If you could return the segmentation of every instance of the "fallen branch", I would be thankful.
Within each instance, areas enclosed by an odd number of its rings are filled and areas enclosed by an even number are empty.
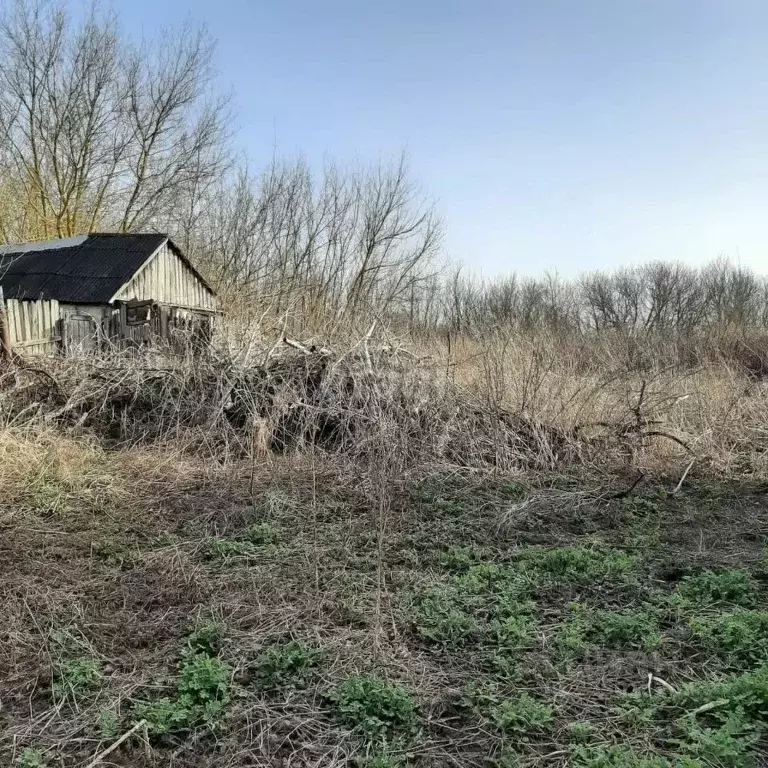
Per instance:
[[[675,488],[670,492],[668,494],[669,497],[673,497],[678,494],[685,480],[695,461],[695,458],[690,461],[679,481]]]
[[[140,720],[136,724],[109,747],[94,758],[85,768],[94,768],[98,765],[101,764],[104,759],[115,750],[133,734],[141,728],[145,727],[147,724],[147,720]]]
[[[284,344],[300,351],[306,355],[315,354],[320,354],[329,355],[333,354],[332,350],[324,347],[319,347],[313,346],[309,348],[297,341],[286,336],[284,336],[282,340]]]
[[[654,682],[660,685],[670,692],[670,693],[677,694],[677,690],[669,683],[663,679],[656,676],[650,672],[648,674],[648,691],[650,695],[652,689],[652,685]]]
[[[707,712],[719,707],[724,706],[730,703],[728,699],[720,699],[708,703],[701,706],[689,713],[691,717]]]
[[[298,350],[307,355],[311,354],[311,350],[299,342],[290,338],[286,336],[283,336],[282,342],[288,346]]]
[[[686,442],[681,439],[674,436],[668,433],[661,431],[654,430],[654,431],[645,432],[645,436],[650,437],[664,437],[678,444],[691,454],[695,453]]]

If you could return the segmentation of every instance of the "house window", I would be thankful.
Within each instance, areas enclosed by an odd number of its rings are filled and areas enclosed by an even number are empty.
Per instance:
[[[137,304],[133,305],[129,304],[126,307],[126,323],[130,326],[143,325],[149,322],[151,318],[151,304],[147,302],[145,303]]]

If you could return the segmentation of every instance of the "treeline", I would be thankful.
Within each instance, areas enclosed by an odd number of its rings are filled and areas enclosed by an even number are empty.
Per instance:
[[[768,279],[722,258],[701,268],[690,267],[679,263],[653,262],[641,266],[586,274],[567,280],[554,275],[533,279],[518,278],[514,275],[483,282],[456,270],[442,285],[443,301],[439,316],[432,319],[433,326],[443,325],[458,332],[481,331],[490,327],[507,328],[523,332],[546,331],[561,334],[581,334],[608,331],[634,335],[689,336],[709,329],[768,328]]]
[[[552,274],[536,280],[511,276],[486,281],[445,265],[441,254],[442,222],[410,175],[404,158],[367,167],[347,168],[330,163],[318,171],[303,161],[272,160],[262,172],[252,172],[227,133],[230,106],[213,88],[214,45],[204,32],[188,26],[166,31],[147,41],[131,41],[122,32],[115,14],[94,7],[83,20],[73,24],[64,7],[39,0],[17,0],[0,12],[0,239],[13,242],[68,236],[90,231],[168,231],[214,284],[230,314],[246,319],[268,316],[298,332],[367,326],[376,317],[405,332],[483,335],[491,331],[591,336],[598,332],[650,338],[688,338],[709,330],[768,328],[768,280],[722,259],[701,269],[663,262],[565,280]]]
[[[722,258],[701,268],[666,261],[566,278],[551,274],[531,279],[512,274],[484,281],[464,269],[441,265],[441,223],[407,173],[403,158],[389,167],[344,172],[331,166],[314,175],[305,163],[275,163],[255,179],[242,174],[234,185],[220,190],[207,209],[204,224],[186,234],[185,248],[202,263],[230,305],[245,305],[255,312],[285,316],[296,328],[311,332],[345,320],[362,327],[378,316],[406,332],[451,332],[474,335],[497,329],[525,333],[592,335],[596,332],[665,338],[701,335],[702,331],[768,328],[768,279]]]

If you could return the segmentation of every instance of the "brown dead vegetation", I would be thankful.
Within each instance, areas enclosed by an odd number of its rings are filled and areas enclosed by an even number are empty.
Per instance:
[[[335,354],[327,350],[299,351],[286,347],[287,353],[268,355],[265,361],[240,363],[236,358],[214,350],[207,356],[166,356],[152,350],[138,356],[118,353],[98,359],[36,362],[5,374],[1,395],[7,421],[17,425],[38,422],[85,431],[114,445],[147,445],[177,441],[194,452],[206,454],[219,460],[266,450],[279,453],[313,446],[352,457],[363,455],[382,422],[396,425],[411,462],[443,461],[462,466],[552,466],[570,459],[577,447],[565,431],[504,407],[490,408],[483,399],[469,394],[430,367],[391,352]]]

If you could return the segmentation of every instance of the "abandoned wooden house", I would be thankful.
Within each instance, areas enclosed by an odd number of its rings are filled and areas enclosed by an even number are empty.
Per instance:
[[[71,354],[94,351],[111,344],[122,346],[148,344],[160,339],[172,341],[183,338],[209,340],[216,308],[214,291],[169,237],[163,234],[92,234],[69,238],[0,247],[0,280],[11,344],[20,354]]]

